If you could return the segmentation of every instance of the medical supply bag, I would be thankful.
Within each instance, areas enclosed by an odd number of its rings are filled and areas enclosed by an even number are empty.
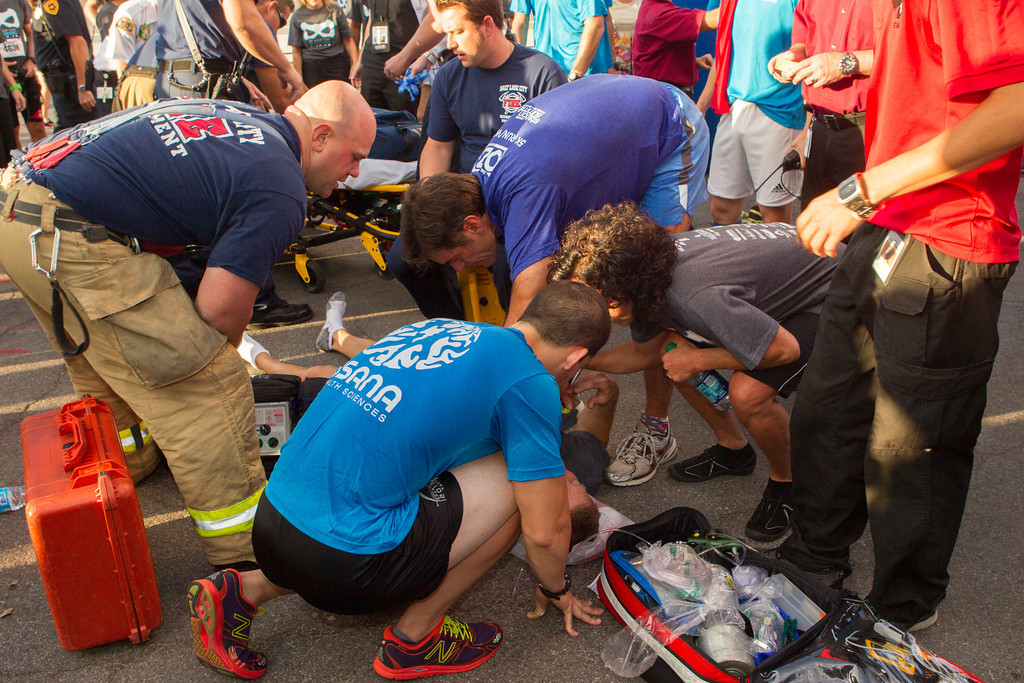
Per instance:
[[[910,635],[879,619],[868,605],[851,593],[842,594],[792,566],[760,553],[739,540],[714,533],[706,517],[695,509],[675,507],[648,521],[613,532],[608,539],[598,583],[598,594],[611,613],[628,631],[601,654],[610,668],[620,674],[627,669],[649,681],[697,683],[806,683],[816,681],[843,683],[922,683],[942,681],[977,683],[980,679],[920,647]],[[741,606],[734,614],[736,626],[724,626],[710,592],[701,594],[700,582],[712,585],[708,575],[723,574],[731,571],[728,598]],[[761,618],[749,607],[759,600],[780,616],[776,651],[762,647]],[[680,571],[695,567],[685,563],[697,557],[705,561],[707,571]],[[745,585],[738,577],[759,573],[761,584]],[[781,599],[775,600],[776,587],[784,585],[798,600],[780,590]],[[746,654],[739,645],[744,642],[754,644]],[[643,659],[643,666],[630,668]]]
[[[123,455],[113,413],[107,403],[88,396],[56,410],[23,419],[21,426],[26,495],[26,516],[43,583],[61,645],[65,650],[74,651],[124,639],[137,643],[144,641],[161,622],[162,615],[153,564],[138,498]]]

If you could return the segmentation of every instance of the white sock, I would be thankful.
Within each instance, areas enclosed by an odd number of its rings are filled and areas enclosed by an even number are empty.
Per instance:
[[[237,350],[242,359],[258,370],[260,369],[256,364],[256,358],[262,353],[270,354],[264,347],[247,333],[243,333],[243,336]]]
[[[347,306],[346,299],[332,300],[328,304],[325,317],[325,323],[329,331],[329,339],[333,340],[335,334],[338,330],[345,329],[343,319]]]

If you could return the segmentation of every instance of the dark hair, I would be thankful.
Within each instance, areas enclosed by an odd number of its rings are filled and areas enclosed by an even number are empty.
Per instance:
[[[430,264],[428,255],[443,249],[450,249],[468,243],[462,231],[465,220],[469,215],[486,215],[482,190],[478,179],[473,174],[459,174],[446,172],[429,176],[409,186],[403,195],[401,215],[401,234],[403,245],[403,255],[406,261],[421,271]]]
[[[541,289],[529,304],[519,320],[531,325],[543,341],[556,347],[584,346],[592,356],[608,341],[611,325],[606,303],[596,291],[579,282],[559,282],[550,284]]]
[[[588,497],[587,504],[579,505],[574,508],[570,509],[571,532],[570,541],[570,548],[588,539],[599,531],[599,525],[600,513],[595,503]]]
[[[436,8],[439,13],[452,8],[459,8],[463,10],[471,22],[479,26],[486,16],[491,16],[497,29],[501,31],[503,27],[504,17],[503,5],[501,0],[436,0]]]
[[[595,288],[609,301],[632,301],[633,315],[638,321],[648,322],[665,309],[666,291],[672,282],[672,269],[676,259],[674,240],[664,228],[658,225],[631,202],[624,202],[615,206],[609,205],[589,212],[581,219],[569,225],[562,238],[560,251],[555,255],[549,269],[549,281],[576,280]]]

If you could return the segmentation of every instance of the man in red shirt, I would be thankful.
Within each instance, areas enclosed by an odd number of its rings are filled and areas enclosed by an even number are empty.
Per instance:
[[[873,62],[873,38],[871,0],[800,0],[795,11],[791,47],[770,60],[768,69],[779,81],[802,83],[802,92],[808,117],[804,131],[791,146],[801,154],[804,168],[801,203],[804,209],[811,200],[834,187],[848,176],[865,169],[864,125],[869,76]],[[796,62],[796,67],[778,67],[779,58]]]
[[[850,572],[849,549],[870,519],[875,559],[873,587],[867,599],[883,618],[912,631],[932,625],[949,581],[948,568],[963,512],[986,398],[986,387],[998,345],[997,322],[1003,291],[1018,262],[1020,233],[1014,201],[1020,176],[1024,127],[1024,19],[1017,0],[977,3],[943,0],[921,3],[874,0],[875,60],[867,104],[868,168],[812,202],[798,220],[798,233],[809,252],[833,256],[840,240],[853,234],[832,282],[815,345],[792,415],[792,459],[796,516],[794,535],[780,548],[779,556],[838,584]]]
[[[698,82],[698,61],[696,55],[696,42],[700,32],[717,29],[719,9],[707,11],[680,8],[670,0],[643,0],[638,11],[631,48],[633,63],[633,74],[669,83],[682,90],[693,98],[693,86]]]

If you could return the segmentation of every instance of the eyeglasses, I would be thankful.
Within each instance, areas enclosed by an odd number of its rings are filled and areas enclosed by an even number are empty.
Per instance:
[[[284,14],[281,10],[279,6],[275,7],[279,20],[279,24],[278,28],[282,27],[288,22]]]

